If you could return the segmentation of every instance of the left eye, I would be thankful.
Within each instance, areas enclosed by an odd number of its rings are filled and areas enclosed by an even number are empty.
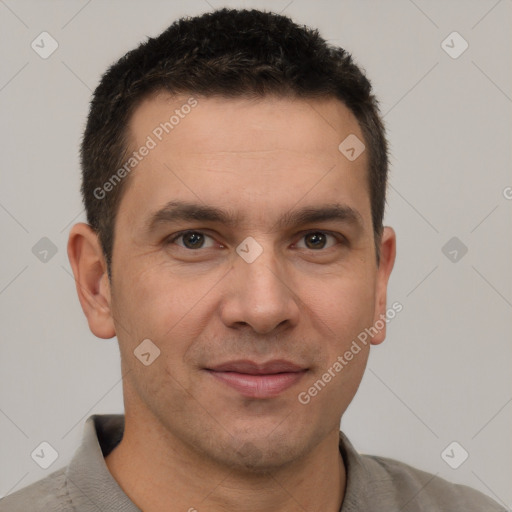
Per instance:
[[[329,248],[333,246],[337,243],[337,239],[333,235],[323,232],[312,232],[308,233],[302,237],[300,242],[295,247],[316,250]]]

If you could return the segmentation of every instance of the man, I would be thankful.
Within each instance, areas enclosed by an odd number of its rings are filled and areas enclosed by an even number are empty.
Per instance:
[[[85,424],[84,439],[69,466],[1,501],[1,511],[255,511],[496,511],[504,509],[471,488],[453,484],[393,460],[359,455],[339,429],[340,419],[359,388],[371,346],[384,341],[386,320],[397,308],[386,303],[386,288],[395,258],[395,233],[382,225],[388,164],[385,134],[370,84],[345,51],[329,47],[317,32],[296,25],[286,17],[255,11],[222,10],[180,21],[125,56],[107,71],[95,92],[82,146],[83,192],[88,224],[76,224],[69,235],[68,252],[81,304],[92,332],[100,338],[119,338],[126,415],[92,415]]]

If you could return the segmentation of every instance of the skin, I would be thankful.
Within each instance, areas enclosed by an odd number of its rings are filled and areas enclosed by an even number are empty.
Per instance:
[[[376,260],[367,175],[367,152],[351,163],[337,147],[351,133],[364,140],[355,116],[337,99],[296,100],[268,97],[257,100],[196,97],[198,104],[131,173],[116,218],[112,282],[108,280],[104,258],[97,236],[87,224],[79,223],[71,229],[68,252],[82,306],[92,332],[100,338],[118,338],[121,355],[126,428],[122,442],[106,459],[107,467],[133,502],[146,512],[196,510],[295,511],[339,511],[345,491],[346,471],[338,448],[340,420],[360,385],[369,353],[369,344],[306,405],[299,403],[298,394],[307,390],[350,346],[359,333],[376,322],[386,310],[386,288],[395,258],[395,233],[386,226],[380,242],[380,265]],[[238,359],[261,362],[284,358],[307,369],[300,381],[272,398],[248,398],[213,377],[203,368]],[[226,210],[237,217],[233,225],[215,221],[181,221],[160,224],[154,233],[143,230],[150,215],[171,201],[188,201]],[[153,130],[188,99],[161,93],[142,102],[129,123],[133,149],[140,147]],[[357,211],[359,222],[336,219],[280,226],[275,223],[282,215],[301,208],[320,208],[335,203]],[[133,353],[142,340],[149,338],[160,349],[160,356],[145,367]],[[236,253],[236,247],[250,235],[264,251],[253,263],[248,263]],[[207,236],[201,249],[186,248],[183,238],[170,242],[170,236],[184,230],[199,230]],[[310,231],[326,233],[312,249]],[[385,339],[385,328],[370,341],[376,345]]]

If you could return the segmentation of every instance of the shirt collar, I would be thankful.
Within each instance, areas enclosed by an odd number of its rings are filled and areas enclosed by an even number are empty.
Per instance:
[[[124,414],[110,415],[92,415],[85,422],[82,441],[66,470],[68,493],[73,500],[73,504],[86,512],[141,512],[134,503],[130,500],[110,473],[104,459],[115,447],[121,440],[124,430]],[[370,511],[374,509],[368,498],[368,487],[371,477],[361,457],[341,430],[339,436],[339,448],[345,464],[347,478],[343,503],[340,512],[354,512],[362,510]]]
[[[68,492],[76,509],[86,512],[141,512],[123,491],[109,471],[104,458],[115,446],[121,438],[124,430],[124,415],[91,415],[85,423],[82,441],[69,464],[66,473],[66,484],[68,488]]]

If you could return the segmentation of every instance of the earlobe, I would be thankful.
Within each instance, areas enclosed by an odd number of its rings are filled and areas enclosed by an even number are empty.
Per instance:
[[[111,311],[111,296],[105,261],[98,235],[88,224],[78,223],[71,228],[67,249],[69,259],[74,275],[78,296],[84,313],[87,318],[90,330],[98,337],[108,339],[115,336],[115,329]]]
[[[386,334],[386,321],[387,287],[389,278],[394,265],[396,254],[396,235],[394,231],[391,227],[385,227],[381,238],[380,247],[380,260],[377,272],[375,312],[373,325],[377,327],[382,327],[372,339],[371,342],[374,346],[384,341]]]

